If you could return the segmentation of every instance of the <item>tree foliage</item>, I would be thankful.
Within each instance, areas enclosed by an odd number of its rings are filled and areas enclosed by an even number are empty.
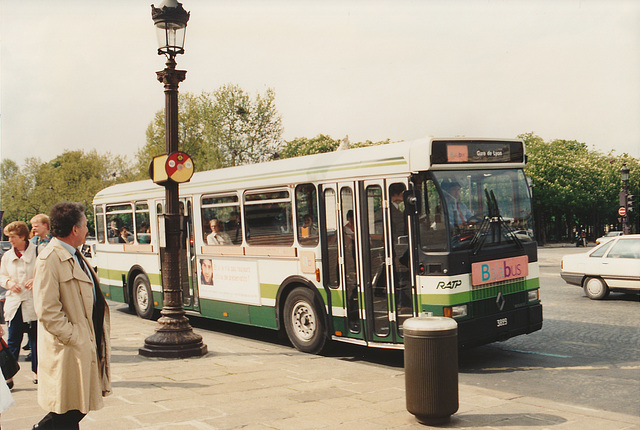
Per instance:
[[[95,194],[102,189],[116,182],[131,180],[131,169],[124,157],[108,154],[100,155],[94,150],[89,152],[79,151],[66,151],[49,162],[42,162],[37,158],[28,158],[22,169],[12,160],[4,159],[0,166],[0,176],[2,180],[0,187],[1,204],[4,215],[2,221],[3,226],[12,221],[19,220],[27,222],[38,213],[48,214],[52,206],[61,201],[75,201],[85,204],[90,227],[93,223],[93,212],[91,206]]]
[[[289,158],[307,155],[329,152],[335,151],[343,144],[345,139],[348,141],[348,136],[341,140],[334,139],[327,135],[321,134],[313,138],[296,138],[287,142],[282,150],[279,154],[281,158]],[[348,143],[348,148],[355,148],[387,144],[391,142],[388,138],[387,140],[375,142],[369,140],[362,142]]]
[[[203,92],[199,96],[189,93],[179,94],[179,149],[191,155],[197,171],[209,170],[224,167],[255,163],[272,159],[282,146],[282,122],[275,106],[275,92],[269,88],[264,95],[257,94],[253,99],[237,85],[227,84],[213,93]],[[146,134],[146,144],[137,152],[137,164],[138,176],[142,178],[148,177],[148,165],[153,157],[165,153],[165,111],[158,111],[149,125]]]
[[[281,158],[289,158],[307,155],[323,153],[335,151],[340,146],[340,140],[335,140],[326,135],[321,134],[313,138],[299,137],[287,142],[282,150],[279,154]]]
[[[616,156],[612,153],[604,154],[594,150],[589,150],[586,144],[573,140],[564,140],[558,139],[547,142],[533,133],[526,133],[519,136],[527,144],[528,162],[526,173],[533,181],[534,208],[540,241],[568,239],[576,228],[588,230],[592,237],[603,234],[605,224],[621,230],[618,220],[619,194],[621,187],[620,170],[624,162],[631,169],[629,185],[630,193],[637,194],[640,189],[640,165],[639,160],[626,154]],[[637,215],[631,213],[631,220],[637,222]]]

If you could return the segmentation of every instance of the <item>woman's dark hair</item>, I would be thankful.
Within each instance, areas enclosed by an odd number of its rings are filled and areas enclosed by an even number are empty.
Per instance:
[[[79,224],[84,214],[85,207],[81,203],[69,202],[62,202],[55,205],[51,210],[49,215],[50,221],[50,232],[54,237],[63,238],[71,234],[73,227]]]

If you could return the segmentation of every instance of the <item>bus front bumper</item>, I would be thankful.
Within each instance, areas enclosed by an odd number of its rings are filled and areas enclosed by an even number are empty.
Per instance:
[[[460,346],[470,347],[477,346],[497,341],[502,341],[518,335],[531,333],[542,328],[542,304],[536,304],[524,308],[516,309],[484,317],[458,322],[458,342]]]

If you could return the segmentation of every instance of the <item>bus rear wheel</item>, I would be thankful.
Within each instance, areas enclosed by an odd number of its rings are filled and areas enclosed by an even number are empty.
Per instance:
[[[315,303],[315,298],[313,293],[309,288],[298,288],[293,290],[286,299],[284,307],[284,323],[286,332],[289,339],[295,348],[303,352],[318,354],[325,348],[327,341],[326,330],[326,326],[323,314]]]
[[[146,319],[152,319],[154,314],[153,295],[148,278],[143,274],[139,274],[134,279],[133,286],[132,297],[135,310],[139,317]]]

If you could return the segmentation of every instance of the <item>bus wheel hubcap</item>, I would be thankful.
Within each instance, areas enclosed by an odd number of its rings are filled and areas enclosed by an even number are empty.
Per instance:
[[[137,290],[137,300],[138,304],[141,309],[146,309],[148,305],[148,298],[145,287],[143,286],[139,286]]]
[[[306,340],[310,340],[314,335],[316,328],[315,316],[312,309],[308,305],[307,303],[297,303],[292,310],[292,319],[296,334],[300,338]]]

